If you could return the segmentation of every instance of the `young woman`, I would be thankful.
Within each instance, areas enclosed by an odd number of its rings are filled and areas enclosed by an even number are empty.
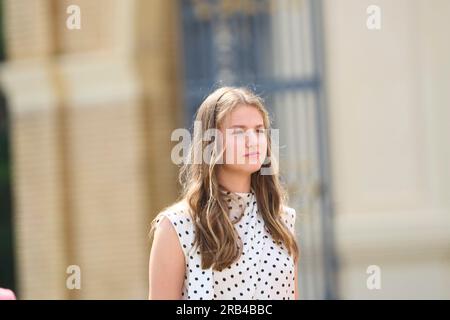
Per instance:
[[[267,165],[276,167],[275,159],[271,158],[270,120],[262,99],[246,88],[222,87],[210,94],[198,109],[196,119],[201,125],[201,132],[195,132],[188,156],[180,172],[180,180],[184,189],[178,202],[160,212],[152,222],[151,233],[154,237],[149,264],[149,299],[298,299],[297,272],[299,252],[295,236],[295,210],[286,206],[286,194],[281,185],[276,170],[271,174],[262,174]],[[201,161],[194,161],[196,152],[203,152],[209,145],[211,157],[200,156]],[[221,134],[207,142],[204,133],[212,130]]]

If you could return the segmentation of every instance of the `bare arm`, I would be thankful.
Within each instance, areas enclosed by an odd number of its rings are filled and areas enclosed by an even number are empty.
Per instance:
[[[176,300],[181,299],[181,295],[185,272],[185,259],[176,231],[167,217],[163,217],[155,231],[154,238],[150,255],[149,266],[149,299],[164,300]]]
[[[296,279],[295,284],[295,300],[298,300],[299,299],[299,295],[298,280],[298,259],[297,262],[295,264],[295,281]]]

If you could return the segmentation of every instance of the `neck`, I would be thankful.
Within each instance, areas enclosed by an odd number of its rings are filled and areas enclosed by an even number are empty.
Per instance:
[[[241,193],[247,193],[251,191],[251,175],[240,172],[225,169],[224,167],[220,167],[218,171],[218,178],[219,184],[228,190],[232,192]]]

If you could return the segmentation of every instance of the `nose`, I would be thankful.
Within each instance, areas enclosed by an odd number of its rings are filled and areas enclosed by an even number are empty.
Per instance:
[[[257,133],[253,130],[248,130],[246,134],[246,144],[247,148],[252,148],[250,147],[256,146],[258,145],[258,141],[259,139]]]

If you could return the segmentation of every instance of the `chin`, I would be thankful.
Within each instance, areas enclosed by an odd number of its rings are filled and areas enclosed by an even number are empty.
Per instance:
[[[260,170],[261,168],[261,164],[242,164],[244,165],[239,165],[239,170],[246,173],[251,174]]]

